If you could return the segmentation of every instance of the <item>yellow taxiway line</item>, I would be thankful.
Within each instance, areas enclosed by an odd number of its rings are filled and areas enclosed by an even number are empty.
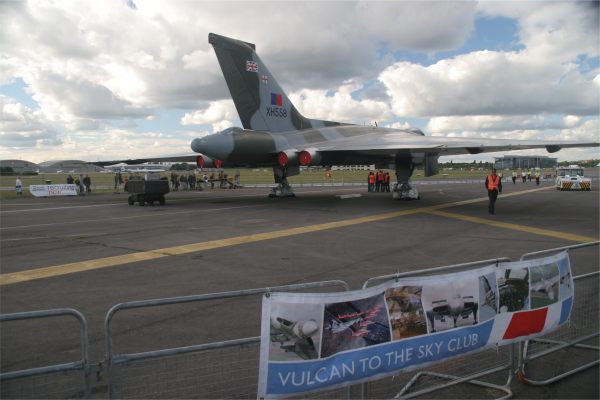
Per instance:
[[[436,210],[423,211],[429,214],[475,223],[482,224],[507,229],[529,233],[541,236],[546,236],[581,243],[597,241],[599,239],[591,237],[578,235],[556,231],[509,223],[476,217]]]
[[[130,263],[155,259],[159,258],[246,244],[315,232],[345,227],[360,224],[386,220],[412,214],[425,213],[508,229],[579,242],[590,242],[598,239],[583,236],[514,224],[440,211],[442,209],[485,201],[488,201],[487,196],[468,200],[446,203],[435,206],[417,208],[408,210],[397,211],[325,223],[234,237],[171,247],[77,262],[4,274],[0,275],[0,286],[80,272],[117,266]],[[553,187],[545,187],[506,194],[501,197],[505,198],[548,189]]]

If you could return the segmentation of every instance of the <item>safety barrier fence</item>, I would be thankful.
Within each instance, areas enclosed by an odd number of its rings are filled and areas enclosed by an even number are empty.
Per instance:
[[[51,398],[82,397],[89,398],[91,388],[90,373],[88,327],[86,319],[79,311],[69,308],[56,309],[6,314],[0,315],[0,322],[4,323],[12,321],[68,316],[73,317],[78,321],[80,327],[81,349],[81,359],[77,361],[27,369],[0,373],[1,393],[1,398]],[[83,376],[83,391],[73,388],[73,381],[67,385],[57,385],[58,379],[56,374],[70,371],[80,371]],[[51,377],[52,383],[46,380],[34,383],[26,379],[33,377]]]
[[[362,398],[413,398],[444,389],[449,391],[454,389],[454,393],[447,393],[446,398],[458,398],[473,397],[473,388],[469,387],[469,395],[461,394],[462,387],[458,387],[459,384],[465,383],[486,389],[474,397],[481,398],[489,397],[489,393],[497,394],[504,393],[506,398],[511,396],[510,384],[512,380],[513,362],[515,349],[513,345],[500,347],[496,350],[486,350],[473,355],[468,355],[447,361],[417,372],[402,373],[380,381],[371,381],[362,385]],[[451,272],[511,261],[511,258],[500,258],[477,261],[393,274],[384,275],[368,279],[363,285],[362,289],[393,279]],[[496,383],[480,381],[481,377],[504,372],[505,380]]]
[[[226,292],[123,303],[116,305],[109,310],[105,318],[106,341],[106,362],[109,398],[124,398],[128,397],[147,398],[157,396],[163,398],[185,398],[201,396],[207,398],[250,398],[256,396],[258,376],[258,364],[260,336],[229,340],[189,346],[157,350],[140,353],[114,354],[111,326],[114,315],[124,310],[214,300],[229,300],[235,298],[262,295],[277,291],[289,291],[312,290],[323,288],[338,287],[346,291],[350,289],[345,282],[337,280]],[[159,366],[150,364],[145,361],[159,358],[165,361]],[[118,366],[125,367],[117,371]]]
[[[598,364],[598,347],[587,342],[597,339],[599,330],[597,317],[598,313],[598,279],[600,271],[575,277],[575,298],[570,322],[549,335],[520,344],[505,346],[451,359],[416,372],[408,372],[350,387],[310,394],[311,398],[412,398],[443,390],[443,397],[466,398],[506,398],[512,395],[511,384],[515,371],[521,383],[546,384]],[[135,353],[116,353],[113,341],[121,333],[113,332],[112,326],[115,315],[122,312],[124,316],[131,316],[126,310],[195,303],[206,306],[193,311],[212,318],[208,301],[229,302],[236,298],[244,298],[283,291],[321,290],[336,287],[346,290],[351,289],[345,282],[336,280],[301,284],[122,303],[110,308],[105,319],[106,341],[106,359],[99,365],[106,368],[109,398],[251,398],[256,396],[260,339],[256,336]],[[60,309],[0,316],[0,322],[23,318],[40,318],[57,315],[73,315],[80,321],[83,357],[82,361],[0,374],[3,385],[2,398],[49,397],[20,392],[17,396],[4,390],[4,382],[30,376],[49,374],[59,371],[80,370],[84,376],[84,390],[56,397],[90,397],[90,367],[88,356],[87,322],[77,310]],[[527,374],[536,372],[534,362],[560,354],[566,350],[584,352],[590,361],[546,380],[536,381]],[[509,261],[509,258],[498,258],[380,276],[368,279],[362,288],[373,286],[387,280],[449,272]],[[579,249],[597,246],[600,242],[586,243],[522,255],[521,260],[567,249],[573,256]],[[203,330],[210,328],[199,326]]]
[[[599,349],[597,339],[600,335],[600,324],[598,320],[599,308],[599,296],[600,270],[574,277],[575,293],[575,300],[570,321],[559,329],[543,337],[519,343],[519,355],[517,376],[519,380],[529,385],[544,386],[559,380],[600,364]],[[582,244],[529,253],[522,255],[521,260],[543,256],[565,250],[569,251],[571,254],[579,249],[598,247],[600,242],[591,242]],[[573,352],[569,358],[563,357],[565,349],[569,349]],[[554,373],[548,377],[548,371]],[[546,374],[542,379],[541,372]]]

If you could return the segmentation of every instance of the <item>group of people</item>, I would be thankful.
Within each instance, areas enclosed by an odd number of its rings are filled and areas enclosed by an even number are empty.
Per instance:
[[[368,176],[368,192],[390,192],[390,173],[386,172],[380,170],[375,173],[371,171]]]
[[[73,176],[69,174],[66,179],[66,184],[75,184],[78,190],[79,195],[84,195],[87,193],[91,193],[91,178],[87,175],[80,174],[78,178],[73,178]]]
[[[539,169],[537,169],[532,173],[531,169],[526,170],[522,169],[520,173],[521,178],[523,183],[525,183],[532,180],[532,174],[535,181],[537,186],[538,185],[540,184],[541,173]],[[516,170],[512,170],[512,181],[515,185],[519,175],[519,174]]]
[[[198,182],[198,188],[202,181],[196,178],[195,174],[184,174],[178,175],[174,172],[171,172],[170,178],[171,186],[173,191],[184,190],[195,190]]]
[[[213,172],[209,175],[203,172],[202,176],[198,176],[194,173],[184,174],[178,175],[174,172],[171,173],[170,179],[172,190],[176,191],[181,190],[198,190],[207,189],[210,184],[210,189],[215,189],[215,183],[217,183],[221,189],[229,188],[233,189],[241,187],[240,180],[240,172],[236,171],[233,179],[229,177],[227,173],[223,171],[219,171],[217,175]]]

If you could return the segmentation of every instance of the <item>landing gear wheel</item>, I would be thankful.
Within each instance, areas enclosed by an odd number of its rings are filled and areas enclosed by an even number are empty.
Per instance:
[[[128,203],[130,206],[134,204],[134,202],[132,196],[129,196],[127,202],[128,200]]]
[[[145,204],[145,200],[144,198],[140,196],[141,197],[138,197],[139,206],[144,206]]]
[[[159,199],[159,204],[162,206],[164,206],[166,202],[164,197],[162,195]]]

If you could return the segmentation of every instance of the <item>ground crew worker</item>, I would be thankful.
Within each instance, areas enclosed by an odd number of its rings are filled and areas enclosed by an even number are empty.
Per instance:
[[[492,169],[492,173],[486,177],[485,186],[488,192],[489,202],[488,210],[490,214],[495,214],[495,203],[497,199],[498,194],[502,192],[502,185],[500,176],[497,176],[496,169]]]
[[[529,183],[531,180],[531,171],[529,168],[527,171],[527,176]]]
[[[541,175],[539,170],[537,170],[536,169],[535,174],[536,185],[539,185],[540,183],[540,175]]]
[[[372,172],[370,172],[368,176],[368,192],[374,192],[375,184],[375,174]]]
[[[386,192],[390,192],[390,174],[387,172],[385,172],[384,175],[384,191]]]
[[[516,184],[517,174],[517,173],[514,169],[512,172],[512,178],[513,184]]]
[[[523,169],[521,173],[522,178],[522,182],[525,183],[526,183],[526,173]]]
[[[380,169],[376,174],[376,179],[375,190],[376,192],[380,192],[382,187],[383,181],[383,173]]]

